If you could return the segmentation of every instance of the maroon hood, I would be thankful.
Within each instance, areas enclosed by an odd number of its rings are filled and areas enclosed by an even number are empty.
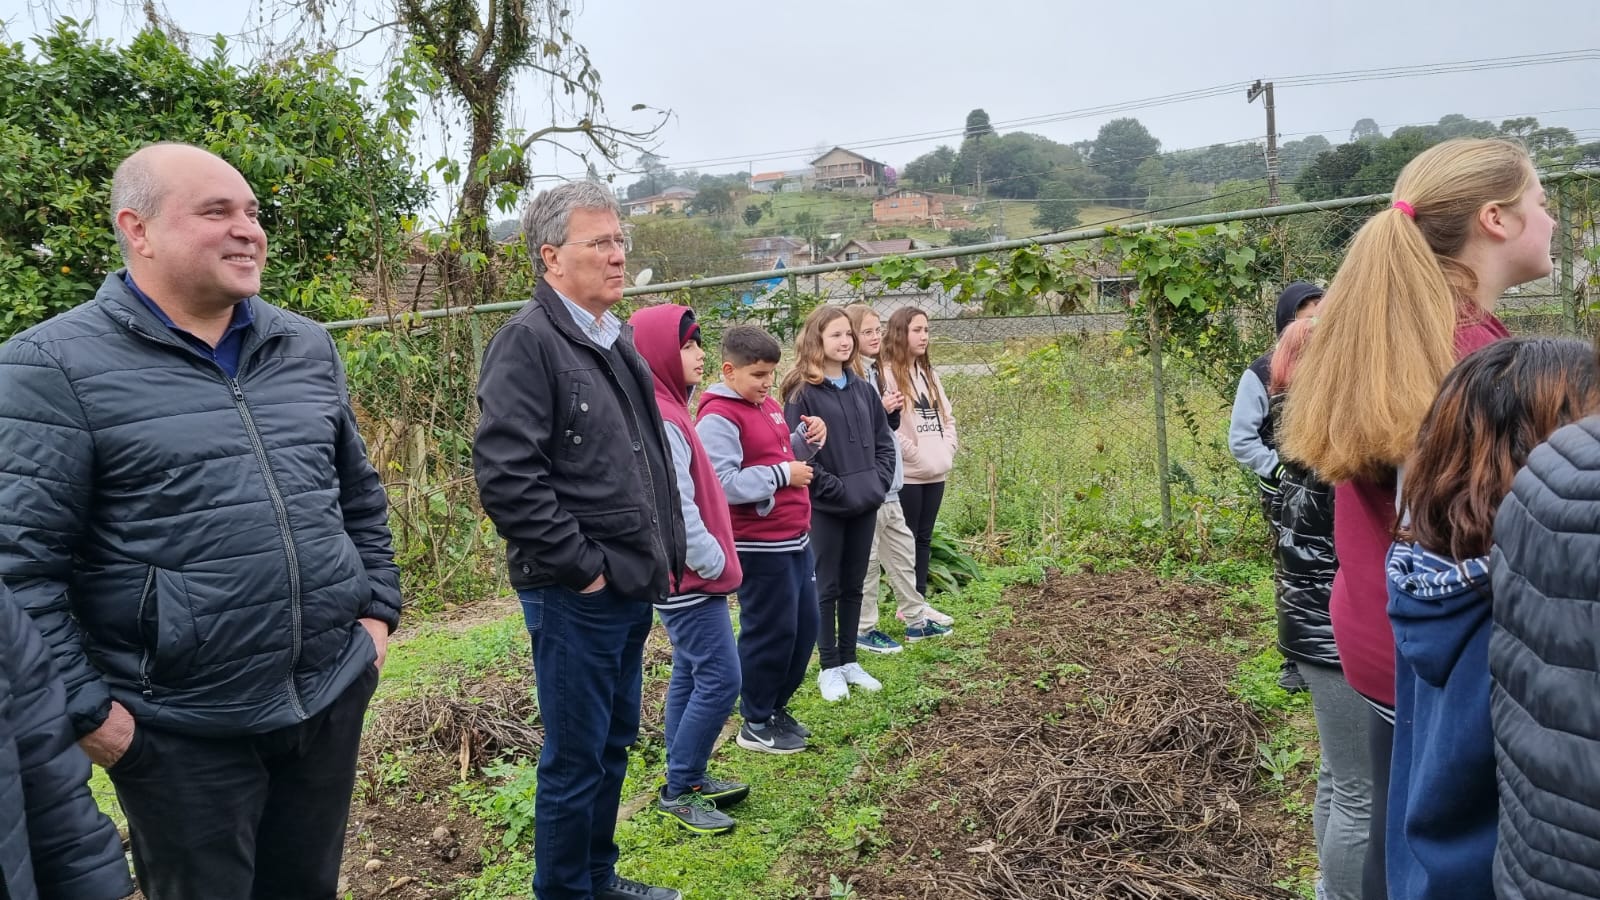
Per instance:
[[[687,408],[688,386],[684,383],[681,351],[683,344],[679,337],[685,316],[693,317],[693,310],[683,305],[667,304],[648,307],[638,310],[630,317],[635,347],[652,372],[657,398]]]

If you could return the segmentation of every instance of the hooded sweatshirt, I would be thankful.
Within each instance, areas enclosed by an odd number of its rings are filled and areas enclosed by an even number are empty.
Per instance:
[[[813,473],[810,489],[813,511],[846,518],[875,512],[882,504],[892,481],[895,467],[894,438],[876,391],[848,369],[842,389],[826,378],[820,384],[801,383],[785,402],[784,415],[790,427],[799,427],[802,415],[817,416],[827,424],[827,439],[812,459]],[[910,458],[907,463],[909,481]]]
[[[956,424],[949,402],[937,377],[931,383],[921,369],[913,366],[911,370],[911,383],[910,387],[897,385],[892,369],[884,367],[880,371],[884,390],[900,389],[906,397],[900,420],[895,432],[903,460],[904,482],[912,484],[940,483],[948,478],[958,446]]]
[[[737,588],[742,579],[742,570],[734,548],[733,528],[727,499],[714,468],[690,420],[688,408],[690,389],[686,384],[682,359],[683,335],[697,333],[692,310],[684,306],[664,305],[640,309],[630,319],[636,348],[652,372],[655,399],[663,419],[679,495],[686,536],[686,571],[673,583],[667,602],[656,604],[657,608],[679,608],[698,604],[711,596],[724,595]]]
[[[1269,405],[1268,388],[1271,350],[1256,359],[1241,376],[1232,409],[1229,433],[1229,448],[1236,461],[1264,479],[1274,479],[1279,460],[1268,419]],[[1276,335],[1280,335],[1294,319],[1299,308],[1303,303],[1323,296],[1323,289],[1307,282],[1297,281],[1288,285],[1279,295],[1275,315]]]
[[[806,442],[803,428],[797,427],[791,432],[784,419],[783,410],[771,396],[764,396],[759,404],[748,401],[724,383],[710,386],[699,401],[696,429],[727,496],[738,552],[798,552],[808,547],[811,506],[808,489],[790,484],[788,461],[809,459],[815,449]]]
[[[1387,563],[1389,617],[1396,640],[1396,716],[1387,823],[1387,877],[1391,896],[1417,900],[1493,900],[1491,872],[1496,840],[1498,807],[1493,734],[1491,730],[1488,645],[1491,628],[1491,596],[1487,555],[1459,562],[1409,543],[1396,543],[1390,550]]]

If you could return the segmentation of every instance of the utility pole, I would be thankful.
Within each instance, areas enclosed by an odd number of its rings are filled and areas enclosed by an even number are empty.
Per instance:
[[[1268,185],[1268,205],[1275,206],[1279,204],[1277,137],[1275,122],[1274,86],[1272,82],[1263,82],[1258,79],[1247,91],[1247,102],[1253,102],[1264,94],[1267,125],[1266,142],[1266,161]]]

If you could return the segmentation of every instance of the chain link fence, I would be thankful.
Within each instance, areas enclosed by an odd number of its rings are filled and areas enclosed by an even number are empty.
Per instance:
[[[942,525],[988,558],[1040,556],[1085,560],[1136,555],[1224,556],[1265,547],[1253,482],[1228,453],[1226,434],[1234,385],[1248,362],[1271,346],[1275,297],[1288,280],[1330,280],[1351,234],[1388,199],[1377,196],[1155,223],[1198,230],[1202,240],[1220,225],[1236,245],[1255,248],[1244,287],[1209,314],[1203,346],[1152,340],[1151,319],[1142,315],[1128,258],[1104,229],[921,254],[932,275],[922,283],[878,277],[882,262],[868,259],[630,289],[618,315],[661,301],[693,305],[707,334],[708,378],[718,371],[716,337],[725,326],[748,321],[771,330],[788,347],[803,317],[817,304],[871,303],[885,321],[896,308],[912,305],[929,313],[933,341],[930,354],[953,402],[961,445],[941,516]],[[474,390],[485,344],[519,305],[513,302],[461,311],[412,303],[410,312],[332,325],[344,350],[358,415],[373,458],[390,491],[397,545],[412,601],[429,607],[466,602],[504,588],[499,541],[478,506],[469,453],[476,419]],[[1573,173],[1549,178],[1548,189],[1559,219],[1553,275],[1508,294],[1497,311],[1514,333],[1593,334],[1588,294],[1596,283],[1600,175]],[[1070,289],[1030,291],[1013,283],[984,286],[982,271],[1015,272],[1015,255],[1023,249],[1072,274]],[[968,286],[952,290],[941,278],[952,270],[980,274],[949,279]]]

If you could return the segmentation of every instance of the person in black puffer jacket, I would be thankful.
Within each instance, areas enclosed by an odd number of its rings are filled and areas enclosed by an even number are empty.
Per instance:
[[[0,898],[11,900],[117,900],[132,893],[133,886],[116,828],[97,807],[87,785],[90,774],[89,760],[75,743],[65,707],[65,693],[45,644],[14,597],[0,583],[0,684]]]
[[[1490,704],[1499,797],[1498,834],[1492,877],[1499,900],[1592,900],[1600,897],[1600,718],[1595,709],[1600,692],[1600,637],[1594,627],[1600,604],[1600,417],[1591,417],[1559,429],[1529,454],[1496,518],[1490,565],[1493,589],[1493,623],[1488,652],[1492,680]]]
[[[1359,900],[1370,822],[1372,786],[1367,740],[1368,714],[1364,702],[1345,681],[1333,635],[1328,603],[1338,564],[1333,541],[1333,490],[1293,458],[1279,457],[1278,478],[1275,606],[1279,649],[1285,658],[1295,662],[1311,693],[1321,746],[1313,824],[1323,878],[1320,896],[1334,900]],[[1287,326],[1271,358],[1268,428],[1279,422],[1296,362],[1314,326],[1315,319],[1301,319]]]

